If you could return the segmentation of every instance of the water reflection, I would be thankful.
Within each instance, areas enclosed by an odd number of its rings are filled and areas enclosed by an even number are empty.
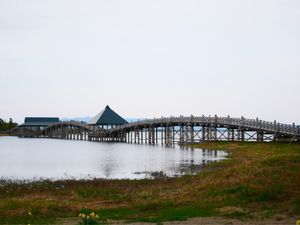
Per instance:
[[[118,164],[115,162],[113,153],[112,151],[108,151],[104,156],[104,163],[99,163],[100,172],[102,170],[105,177],[105,178],[109,178],[114,172],[114,170],[118,169]],[[98,161],[101,162],[101,160]]]
[[[194,174],[199,172],[205,164],[215,161],[226,159],[227,153],[223,151],[218,151],[183,148],[178,147],[172,148],[167,148],[160,145],[155,146],[149,145],[140,145],[121,143],[99,143],[83,141],[58,140],[50,139],[20,139],[13,137],[0,137],[0,177],[7,179],[31,179],[35,178],[60,179],[66,179],[70,178],[81,179],[99,178],[116,179],[138,179],[163,176],[180,176],[186,174]]]

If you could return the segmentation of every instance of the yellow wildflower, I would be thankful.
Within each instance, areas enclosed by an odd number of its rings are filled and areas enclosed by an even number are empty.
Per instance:
[[[88,219],[91,217],[88,215],[87,218]]]
[[[32,216],[32,213],[30,211],[28,212],[29,216]]]
[[[85,214],[83,212],[81,215],[82,218],[85,218]]]
[[[91,213],[90,214],[91,217],[95,217],[95,213],[93,212]]]
[[[297,219],[296,225],[300,225],[300,218],[298,221]]]
[[[97,219],[100,217],[97,215],[94,217]]]

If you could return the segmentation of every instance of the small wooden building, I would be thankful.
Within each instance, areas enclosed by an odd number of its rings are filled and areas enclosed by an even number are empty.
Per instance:
[[[18,136],[25,137],[32,137],[38,135],[38,132],[41,131],[50,125],[51,124],[60,122],[58,117],[25,117],[24,123],[17,127],[17,128],[15,131],[15,132]]]

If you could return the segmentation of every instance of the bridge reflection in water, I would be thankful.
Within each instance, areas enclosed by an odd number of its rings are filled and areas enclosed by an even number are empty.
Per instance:
[[[55,138],[60,139],[83,140],[105,142],[123,142],[140,144],[144,143],[149,144],[159,144],[171,146],[177,143],[194,143],[202,141],[255,141],[259,142],[268,141],[287,141],[291,142],[300,140],[300,127],[293,124],[282,124],[275,121],[271,122],[254,119],[223,117],[218,117],[217,115],[213,117],[209,116],[193,117],[195,116],[185,117],[184,116],[153,119],[148,119],[136,122],[126,123],[122,125],[118,125],[109,127],[88,124],[77,122],[63,122],[53,123],[43,129],[38,129],[20,128],[15,130],[12,134],[24,137]]]

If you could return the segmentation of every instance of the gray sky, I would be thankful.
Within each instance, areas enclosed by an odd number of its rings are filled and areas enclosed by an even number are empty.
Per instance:
[[[80,1],[70,0],[0,0],[0,102],[0,118],[7,119],[11,117],[21,123],[25,116],[57,116],[61,117],[94,116],[108,104],[124,117],[147,118],[174,115],[208,115],[258,117],[267,120],[277,120],[281,122],[295,122],[300,124],[300,0],[211,0],[207,1],[195,0],[151,0],[147,1],[139,0]]]

